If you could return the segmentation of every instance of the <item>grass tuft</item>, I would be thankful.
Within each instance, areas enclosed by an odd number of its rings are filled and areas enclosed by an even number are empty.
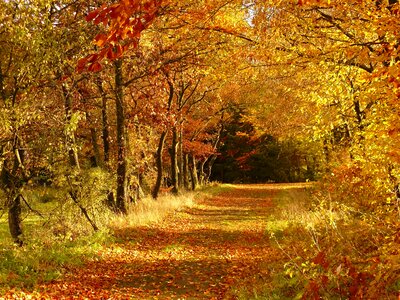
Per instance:
[[[126,228],[144,226],[160,222],[171,213],[186,207],[192,207],[196,193],[185,193],[180,195],[172,195],[168,194],[160,196],[157,200],[147,197],[134,204],[130,204],[127,215],[121,215],[113,216],[110,220],[109,225],[111,229],[115,229],[122,230]]]

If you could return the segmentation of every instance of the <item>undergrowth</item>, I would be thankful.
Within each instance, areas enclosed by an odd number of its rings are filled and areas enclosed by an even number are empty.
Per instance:
[[[119,232],[126,230],[132,227],[145,226],[154,223],[160,222],[171,213],[186,207],[190,207],[193,203],[196,193],[192,192],[185,192],[185,193],[178,195],[167,194],[160,196],[157,200],[147,197],[141,200],[137,203],[129,206],[127,215],[117,215],[112,217],[108,225],[113,230]]]
[[[161,221],[175,211],[191,205],[196,196],[212,193],[215,187],[208,187],[197,192],[184,193],[175,196],[168,194],[161,195],[157,200],[145,198],[135,203],[130,203],[128,214],[123,216],[113,214],[105,205],[101,206],[101,200],[90,200],[88,194],[86,199],[82,199],[82,203],[98,226],[99,230],[95,231],[83,216],[78,207],[68,199],[65,192],[42,189],[34,191],[29,191],[29,198],[34,200],[30,207],[36,211],[25,208],[23,224],[24,228],[24,247],[13,246],[12,240],[9,236],[5,213],[0,221],[0,294],[10,289],[32,289],[35,285],[61,278],[63,273],[80,266],[89,260],[94,260],[99,258],[98,254],[102,248],[116,241],[119,232],[138,226],[142,226]]]
[[[95,234],[77,239],[73,241],[63,241],[55,239],[51,241],[47,240],[45,243],[39,238],[22,247],[14,247],[3,245],[0,251],[0,291],[4,291],[13,288],[18,288],[29,289],[39,283],[53,280],[58,278],[66,271],[82,265],[86,259],[94,259],[97,257],[96,253],[109,237],[106,232],[100,232]]]
[[[341,201],[339,197],[320,187],[318,191],[314,191],[308,198],[290,190],[275,198],[276,205],[275,210],[267,222],[267,231],[271,238],[271,242],[284,254],[285,258],[280,264],[280,270],[274,273],[269,281],[265,282],[263,291],[245,296],[249,299],[398,299],[400,292],[400,245],[399,225],[394,211],[386,210],[385,215],[379,214],[376,210],[362,211],[348,202]]]

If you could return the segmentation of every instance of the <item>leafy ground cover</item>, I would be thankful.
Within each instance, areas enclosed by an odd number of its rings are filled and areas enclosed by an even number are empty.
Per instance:
[[[217,194],[200,199],[189,207],[172,212],[161,222],[156,222],[143,226],[119,226],[115,228],[115,242],[99,249],[97,256],[92,257],[82,266],[71,267],[62,278],[35,286],[34,291],[24,291],[13,289],[6,292],[4,299],[28,298],[33,299],[203,299],[243,299],[256,298],[268,288],[268,283],[274,284],[275,273],[282,273],[281,262],[285,254],[271,241],[269,227],[278,233],[280,224],[272,221],[271,216],[277,203],[293,196],[293,191],[304,194],[304,184],[295,185],[237,185],[224,188]]]

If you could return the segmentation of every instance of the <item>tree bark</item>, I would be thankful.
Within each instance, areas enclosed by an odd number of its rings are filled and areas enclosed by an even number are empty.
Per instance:
[[[217,155],[215,154],[212,155],[212,156],[207,159],[207,161],[205,169],[205,182],[209,182],[211,176],[212,170],[212,168],[216,159],[217,159]]]
[[[11,201],[8,212],[8,220],[10,233],[13,239],[14,243],[20,246],[24,245],[23,244],[23,241],[19,238],[22,233],[21,220],[21,214],[22,210],[21,203],[21,196],[20,194],[16,195],[16,196],[12,195]]]
[[[217,158],[217,154],[212,154],[207,160],[204,172],[205,172],[204,176],[205,176],[204,180],[206,181],[204,182],[209,182],[210,176],[211,178],[212,168]],[[219,126],[219,129],[214,142],[213,144],[213,148],[216,153],[221,143],[221,137],[225,127],[224,124],[224,111],[221,115]]]
[[[117,138],[117,180],[116,203],[116,207],[119,213],[127,214],[126,204],[127,194],[127,168],[126,153],[125,122],[123,81],[122,66],[122,61],[123,60],[119,59],[114,61],[115,75],[116,116]]]
[[[21,196],[20,191],[26,181],[26,177],[24,172],[24,152],[21,148],[21,142],[16,132],[15,135],[13,145],[13,166],[11,170],[8,168],[9,162],[7,159],[3,162],[0,178],[0,186],[5,192],[7,197],[8,217],[9,232],[14,241],[15,244],[22,246],[23,242],[20,237],[22,233],[21,218],[22,207],[21,206]]]
[[[185,153],[183,156],[183,179],[184,187],[187,191],[189,188],[189,154]]]
[[[206,159],[204,160],[200,163],[199,174],[199,183],[201,186],[205,184],[205,174],[204,170],[205,168],[205,164],[207,160]]]
[[[177,155],[178,169],[178,184],[179,188],[182,188],[184,186],[183,171],[183,136],[182,123],[181,123],[178,135],[178,151]]]
[[[157,173],[156,182],[152,192],[152,198],[157,199],[162,183],[163,175],[163,168],[162,155],[164,147],[165,140],[167,135],[167,130],[163,131],[160,137],[158,147],[156,153],[156,163]]]
[[[93,157],[92,166],[94,167],[98,167],[102,165],[101,157],[100,152],[99,143],[98,145],[97,131],[95,127],[91,125],[90,130],[90,136],[93,149]],[[86,112],[86,118],[88,123],[90,124],[94,123],[92,121],[90,112]]]
[[[91,140],[94,153],[93,158],[93,166],[96,167],[100,167],[102,164],[100,152],[100,149],[97,140],[97,132],[96,128],[92,127],[90,130],[91,134]]]
[[[28,180],[24,164],[25,162],[25,151],[23,145],[21,134],[18,130],[19,126],[16,117],[11,118],[12,125],[11,127],[12,133],[10,141],[8,142],[12,150],[9,157],[8,154],[3,161],[0,176],[0,187],[5,192],[7,203],[6,203],[8,210],[8,222],[10,235],[13,239],[15,244],[22,246],[23,242],[20,237],[23,232],[21,224],[22,223],[21,216],[22,209],[21,204],[21,190]],[[11,102],[8,106],[7,101],[9,96],[6,92],[3,80],[5,77],[0,67],[0,95],[7,109],[13,113],[16,106],[17,97],[19,93],[19,89],[17,83],[17,79],[15,82],[16,86],[12,89],[12,93],[10,93]],[[0,148],[0,156],[4,157],[3,148]],[[12,160],[13,166],[9,166]]]
[[[178,162],[177,158],[178,146],[178,136],[177,129],[175,126],[172,131],[172,142],[170,155],[171,157],[171,177],[173,187],[172,192],[176,194],[179,192],[178,171]]]
[[[102,124],[102,135],[103,151],[103,155],[104,165],[107,170],[111,166],[109,165],[110,155],[110,135],[109,131],[108,110],[108,106],[107,108],[108,100],[107,95],[103,87],[102,82],[100,77],[97,77],[96,82],[101,98],[102,102],[101,106]],[[106,203],[111,210],[115,212],[117,211],[115,203],[114,193],[111,189],[107,193]]]
[[[65,135],[66,137],[66,145],[68,150],[68,154],[70,165],[77,168],[78,169],[80,169],[79,160],[78,156],[76,143],[75,134],[74,132],[69,132],[67,131]],[[72,100],[69,92],[65,85],[62,85],[62,89],[64,98],[64,105],[66,121],[66,126],[69,126],[71,124],[72,114]]]
[[[162,155],[166,138],[166,137],[168,133],[168,128],[167,128],[165,129],[164,129],[160,137],[158,147],[155,155],[156,161],[157,174],[156,181],[155,185],[152,191],[152,195],[153,199],[157,199],[162,184],[163,178],[163,168]],[[168,113],[170,113],[174,96],[174,88],[173,84],[169,81],[168,80],[169,92],[167,112]],[[172,162],[172,157],[171,160]]]
[[[14,143],[13,148],[14,156],[14,160],[12,172],[12,177],[13,179],[11,191],[11,198],[12,202],[10,203],[8,215],[9,226],[11,235],[17,245],[22,246],[23,242],[20,238],[21,233],[22,235],[21,218],[21,214],[22,210],[21,203],[21,196],[20,192],[22,188],[26,181],[26,176],[24,162],[25,164],[25,152],[23,149],[23,143],[17,132],[15,132]]]
[[[192,153],[190,156],[190,162],[189,166],[191,179],[192,189],[193,190],[195,190],[198,186],[198,181],[197,168],[197,164],[195,156]]]
[[[101,96],[102,102],[101,115],[102,113],[102,138],[103,144],[104,158],[104,162],[106,165],[109,163],[110,151],[110,143],[109,124],[107,110],[107,95],[103,88],[102,83],[100,78],[98,77],[96,81],[96,84],[98,88],[99,92]]]
[[[365,118],[365,112],[361,110],[360,103],[358,100],[356,100],[353,102],[354,106],[354,110],[356,115],[357,125],[358,123],[358,128],[362,131],[364,128],[363,122]]]

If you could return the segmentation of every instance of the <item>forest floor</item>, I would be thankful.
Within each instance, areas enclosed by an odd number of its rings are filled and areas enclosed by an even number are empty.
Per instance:
[[[220,193],[197,200],[193,206],[175,212],[162,222],[143,227],[127,228],[116,231],[117,241],[110,245],[103,247],[96,260],[88,261],[84,266],[69,270],[61,279],[35,287],[34,292],[9,291],[3,299],[189,299],[247,299],[252,295],[256,295],[264,289],[275,272],[283,272],[282,263],[284,255],[271,239],[266,228],[275,207],[280,201],[289,198],[306,197],[305,184],[269,184],[267,185],[236,185],[223,188]]]

